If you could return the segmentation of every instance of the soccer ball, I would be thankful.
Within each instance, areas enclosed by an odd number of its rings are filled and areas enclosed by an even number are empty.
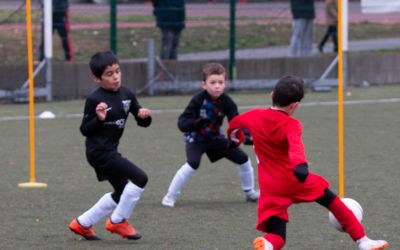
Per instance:
[[[349,198],[342,198],[343,203],[353,212],[355,216],[358,220],[361,224],[361,222],[363,218],[363,209],[359,203],[353,199]],[[344,230],[340,223],[337,220],[334,215],[330,212],[329,213],[329,221],[332,226],[336,229],[341,232],[344,232]]]

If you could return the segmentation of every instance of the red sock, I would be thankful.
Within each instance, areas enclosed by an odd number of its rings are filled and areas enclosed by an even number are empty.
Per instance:
[[[284,239],[280,236],[276,234],[269,233],[265,235],[264,234],[264,238],[272,244],[274,250],[278,250],[282,249],[285,243]]]
[[[353,213],[342,201],[339,197],[336,197],[328,207],[328,210],[331,211],[338,221],[349,235],[355,241],[365,236],[365,232],[364,228],[361,224],[357,219]]]

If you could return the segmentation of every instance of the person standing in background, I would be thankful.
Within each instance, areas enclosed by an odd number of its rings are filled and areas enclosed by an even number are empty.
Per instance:
[[[162,38],[161,39],[161,43],[160,58],[164,60],[177,60],[177,51],[182,30],[185,28],[185,0],[153,0],[154,14],[156,18],[156,22],[157,26],[161,31]]]
[[[65,56],[65,60],[72,63],[73,58],[73,54],[71,40],[69,34],[70,29],[69,14],[69,0],[53,0],[52,3],[52,31],[57,30],[58,33],[61,39],[62,44],[64,51]],[[42,21],[42,34],[41,43],[39,49],[39,61],[42,61],[44,58],[44,24]]]
[[[333,52],[337,53],[338,49],[337,24],[338,21],[337,16],[337,0],[326,0],[325,2],[326,18],[327,26],[328,26],[326,31],[323,37],[318,45],[318,49],[322,54],[323,52],[324,46],[330,36],[332,37],[333,47]]]
[[[315,9],[314,0],[290,0],[291,10],[293,18],[292,27],[292,34],[290,42],[290,56],[308,56],[312,53],[313,31],[313,21],[315,17]]]

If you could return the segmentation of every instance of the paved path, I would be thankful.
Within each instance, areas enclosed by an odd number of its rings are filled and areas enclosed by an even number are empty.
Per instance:
[[[254,49],[237,49],[235,55],[236,59],[243,59],[266,58],[274,58],[289,57],[289,50],[288,46],[271,46],[273,47]],[[349,51],[369,51],[373,50],[394,49],[400,49],[400,38],[390,38],[386,39],[373,39],[367,40],[349,41]],[[178,61],[185,61],[208,60],[214,60],[229,59],[229,50],[221,50],[217,51],[203,52],[181,54],[178,55]],[[147,61],[147,58],[133,58],[131,59],[126,59],[120,60],[125,62],[142,61]],[[327,43],[324,49],[327,53],[333,50],[332,44]],[[318,54],[317,46],[315,43],[313,46],[313,54]]]
[[[400,36],[399,38],[377,39],[366,40],[350,41],[349,44],[349,51],[367,51],[371,50],[392,49],[400,49]],[[256,49],[247,49],[237,50],[235,55],[237,59],[264,58],[273,58],[284,57],[288,56],[288,52],[289,50],[288,46],[274,46],[272,47]],[[179,56],[179,60],[185,61],[190,60],[204,60],[208,59],[210,60],[225,59],[229,58],[229,50],[221,50],[223,51],[204,52],[181,54]],[[324,50],[328,52],[333,50],[332,45],[328,43],[325,47]],[[317,49],[317,45],[315,43],[313,46],[313,54],[319,53]]]

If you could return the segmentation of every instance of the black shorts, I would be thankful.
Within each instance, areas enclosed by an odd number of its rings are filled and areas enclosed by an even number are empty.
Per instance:
[[[248,158],[247,154],[239,148],[228,148],[228,139],[222,139],[204,143],[200,143],[194,142],[186,144],[186,149],[187,161],[189,165],[195,169],[199,167],[202,155],[205,153],[211,162],[215,162],[223,158],[226,158],[237,164],[242,164],[247,162]]]
[[[103,152],[90,153],[86,153],[88,161],[95,171],[99,181],[109,180],[118,180],[121,182],[126,182],[129,180],[136,185],[142,188],[146,185],[148,178],[145,172],[138,167],[120,154],[116,151],[101,151]]]

